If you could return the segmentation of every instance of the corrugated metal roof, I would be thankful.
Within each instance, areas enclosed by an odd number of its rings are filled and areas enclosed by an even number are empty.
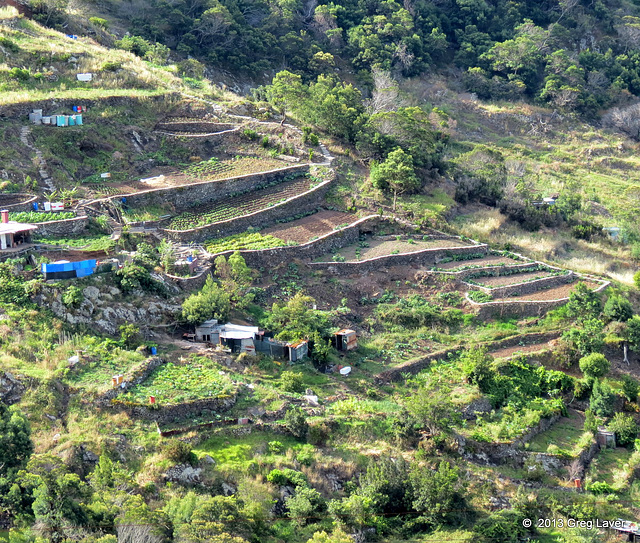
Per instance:
[[[14,221],[10,221],[7,223],[0,223],[0,234],[12,234],[26,231],[35,230],[39,227],[31,224],[23,223],[19,223]]]
[[[349,329],[342,329],[337,332],[333,335],[347,335],[354,334],[355,336],[356,332],[353,330]]]

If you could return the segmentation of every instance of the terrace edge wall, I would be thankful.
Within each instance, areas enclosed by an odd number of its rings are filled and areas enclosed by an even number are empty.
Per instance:
[[[84,231],[89,226],[89,220],[88,216],[83,216],[74,218],[38,223],[32,223],[38,226],[36,233],[39,235],[49,236],[50,235],[69,235],[78,234]]]
[[[22,202],[14,203],[15,204],[0,205],[1,208],[8,210],[11,212],[28,212],[33,211],[32,203],[38,199],[38,195],[31,195],[25,194],[23,195],[28,198]],[[8,194],[11,196],[22,195],[20,194]]]
[[[328,233],[316,239],[300,245],[293,245],[267,249],[250,250],[246,249],[239,252],[251,268],[272,267],[287,261],[295,259],[310,259],[351,244],[357,242],[361,233],[374,231],[375,227],[384,222],[396,221],[395,217],[382,216],[375,214],[361,218],[347,226]],[[167,276],[183,289],[188,290],[202,287],[211,271],[211,266],[196,276],[186,278],[175,276]],[[212,262],[219,256],[227,257],[236,251],[229,250],[213,254],[209,257]]]
[[[94,200],[85,205],[91,205],[113,200],[119,200],[124,197],[128,206],[135,208],[165,204],[169,203],[179,209],[187,209],[195,204],[204,204],[216,201],[237,193],[242,193],[258,189],[292,173],[309,173],[310,164],[301,164],[282,168],[265,172],[255,173],[209,181],[198,182],[179,186],[150,189],[129,194],[122,194]]]
[[[297,212],[305,211],[320,205],[333,180],[328,180],[301,194],[268,208],[247,215],[197,228],[182,231],[165,229],[160,230],[172,241],[181,243],[198,242],[243,232],[248,228],[258,225],[262,227],[275,223],[278,219],[284,219],[292,215],[291,206],[295,206]]]
[[[532,317],[541,316],[548,311],[568,303],[569,297],[552,300],[507,301],[502,301],[479,303],[472,300],[467,295],[466,299],[477,311],[477,316],[482,319],[501,318],[510,316],[527,317]],[[602,283],[594,292],[600,292],[610,285],[609,281],[587,277],[583,278]],[[576,274],[580,281],[583,277]]]
[[[406,265],[414,263],[419,263],[423,265],[435,265],[438,259],[446,256],[449,254],[472,254],[476,252],[487,252],[488,248],[488,244],[479,244],[471,246],[444,248],[438,248],[426,249],[410,253],[405,253],[390,255],[384,255],[370,259],[357,262],[317,262],[309,263],[309,265],[316,269],[322,269],[338,275],[342,274],[361,273],[376,270],[383,266],[389,266]]]
[[[524,295],[534,293],[542,289],[553,288],[574,282],[578,276],[574,272],[570,271],[563,275],[546,277],[529,281],[496,287],[493,288],[465,282],[465,284],[474,289],[480,290],[491,295],[495,298],[507,298],[513,296]]]

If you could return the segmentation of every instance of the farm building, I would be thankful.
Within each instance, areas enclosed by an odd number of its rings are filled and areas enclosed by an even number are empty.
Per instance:
[[[615,433],[607,430],[603,427],[598,427],[596,438],[597,442],[601,448],[615,448],[616,444]]]
[[[256,350],[254,342],[256,336],[260,334],[258,327],[239,325],[229,323],[220,325],[216,319],[212,319],[196,327],[195,334],[195,340],[215,344],[221,344],[237,353],[242,352],[253,354]]]
[[[617,525],[613,529],[621,535],[626,535],[626,541],[634,543],[640,543],[640,523],[633,521],[629,521],[621,519],[618,519]]]
[[[255,346],[257,351],[271,356],[275,359],[288,360],[292,363],[297,362],[308,356],[308,341],[302,340],[290,343],[276,340],[270,337],[258,336]]]
[[[297,362],[304,358],[308,355],[308,342],[305,340],[300,340],[293,343],[288,344],[289,350],[289,360],[292,362]]]
[[[334,334],[334,344],[335,348],[339,351],[349,351],[358,348],[356,332],[352,330],[348,329],[342,329]]]
[[[0,212],[1,216],[0,231],[0,250],[9,250],[17,248],[26,243],[31,243],[31,233],[38,228],[36,225],[15,222],[8,219],[8,211],[4,210]]]
[[[200,342],[204,342],[218,344],[219,342],[219,334],[218,323],[217,319],[213,319],[207,321],[196,327],[195,332],[195,340]]]

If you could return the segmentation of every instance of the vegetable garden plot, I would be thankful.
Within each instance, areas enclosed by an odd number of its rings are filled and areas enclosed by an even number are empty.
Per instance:
[[[275,159],[259,157],[237,157],[231,160],[221,161],[214,157],[210,159],[194,164],[188,167],[184,172],[187,175],[204,181],[224,178],[234,176],[239,176],[269,171],[287,167],[291,165]]]
[[[220,366],[208,360],[200,360],[181,365],[169,363],[159,367],[142,383],[134,387],[128,392],[120,397],[121,399],[136,402],[147,403],[149,396],[153,396],[161,403],[177,403],[207,398],[215,398],[232,394],[234,386],[230,378],[221,370]]]
[[[37,212],[19,212],[9,213],[9,220],[24,223],[33,223],[48,222],[62,220],[71,219],[76,217],[76,213],[72,211],[64,212],[65,211],[57,212]]]
[[[323,180],[307,175],[303,175],[256,191],[234,196],[218,201],[211,205],[200,207],[193,211],[182,214],[172,220],[168,227],[169,230],[187,230],[233,219],[267,209],[303,193],[320,184]]]

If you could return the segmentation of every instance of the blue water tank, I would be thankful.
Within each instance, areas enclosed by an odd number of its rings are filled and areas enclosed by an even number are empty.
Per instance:
[[[156,355],[157,353],[157,348],[154,346],[152,346],[151,349],[151,353],[152,355]]]
[[[83,125],[83,119],[81,114],[77,114],[79,115],[76,115],[76,125]]]
[[[32,205],[34,211],[38,211],[38,203],[36,202],[35,201]]]

